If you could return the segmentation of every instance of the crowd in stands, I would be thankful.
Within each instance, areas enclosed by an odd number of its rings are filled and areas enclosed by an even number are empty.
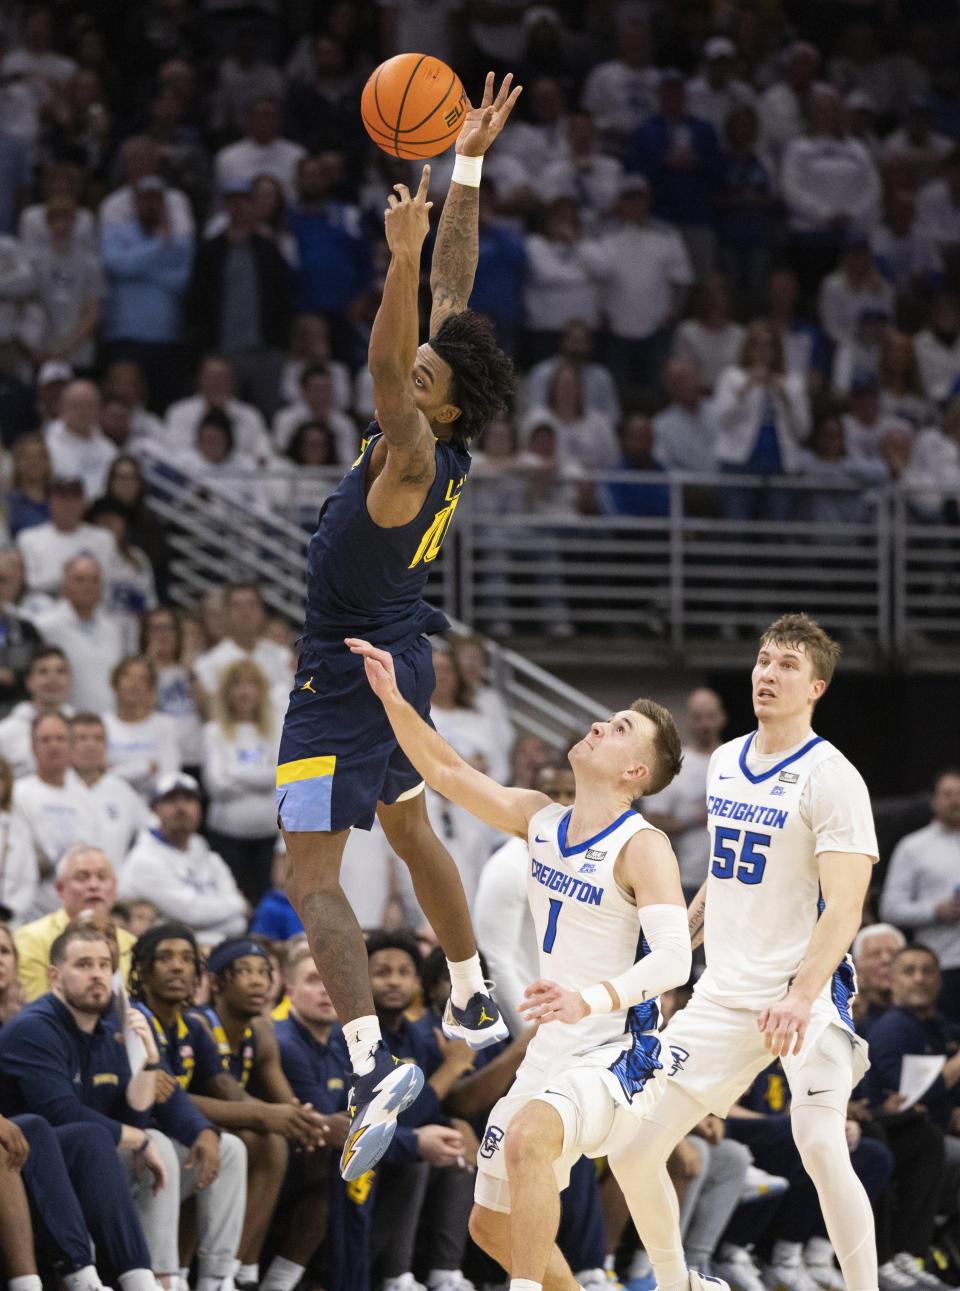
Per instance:
[[[291,625],[268,615],[256,586],[216,589],[190,611],[169,607],[170,548],[145,486],[145,462],[188,480],[233,481],[243,497],[311,528],[331,482],[303,468],[350,466],[374,407],[364,360],[387,258],[381,217],[391,185],[417,172],[373,148],[362,129],[358,97],[369,71],[388,54],[416,48],[449,59],[475,95],[488,68],[516,73],[525,94],[484,167],[474,308],[490,316],[521,377],[513,405],[476,446],[473,491],[489,513],[665,515],[670,471],[706,473],[715,483],[695,496],[703,514],[852,523],[869,516],[874,489],[905,488],[918,520],[956,520],[960,475],[960,16],[952,0],[727,3],[330,0],[4,4],[0,27],[0,906],[0,1260],[12,1291],[63,1281],[68,1291],[169,1290],[461,1291],[504,1282],[469,1240],[466,1221],[487,1110],[508,1085],[528,1038],[515,1010],[537,963],[523,892],[523,851],[432,794],[430,816],[457,861],[513,1040],[477,1055],[436,1030],[449,982],[405,871],[378,830],[350,837],[343,883],[365,929],[375,1002],[393,1053],[418,1060],[429,1079],[378,1170],[346,1186],[335,1168],[347,1127],[348,1053],[286,892],[272,793],[279,729],[294,665]],[[849,1110],[847,1142],[875,1208],[882,1291],[931,1291],[960,1278],[960,771],[946,770],[934,785],[931,823],[898,842],[854,950],[861,986],[854,1019],[870,1040],[874,1065]],[[788,1133],[786,1080],[775,1066],[759,1078],[724,1123],[710,1116],[671,1159],[691,1267],[714,1269],[738,1291],[843,1291],[813,1191]],[[436,653],[435,725],[462,755],[497,778],[570,801],[572,776],[538,737],[518,729],[487,675],[482,641],[457,638]],[[583,1286],[653,1285],[613,1179],[582,1160],[565,1195],[560,1244]],[[689,893],[707,871],[704,775],[727,721],[716,695],[700,689],[689,698],[684,771],[648,810],[673,840]],[[903,1106],[904,1057],[944,1060],[913,1106]],[[804,476],[817,487],[799,501],[750,477]],[[435,159],[432,199],[440,207],[453,163]],[[567,631],[561,587],[544,585],[545,603]]]

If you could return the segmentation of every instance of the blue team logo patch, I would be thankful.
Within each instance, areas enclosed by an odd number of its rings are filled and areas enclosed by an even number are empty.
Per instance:
[[[672,1064],[667,1073],[668,1077],[674,1077],[684,1068],[684,1064],[689,1060],[690,1055],[688,1051],[681,1047],[676,1045],[670,1045],[670,1052],[672,1060]]]
[[[479,1155],[489,1161],[501,1147],[505,1134],[504,1130],[494,1125],[488,1125],[485,1132],[483,1141],[479,1149]]]
[[[786,789],[779,785],[775,785],[771,790],[771,796],[780,796],[786,794]]]
[[[578,873],[582,874],[595,873],[597,868],[595,864],[587,862],[578,867]]]

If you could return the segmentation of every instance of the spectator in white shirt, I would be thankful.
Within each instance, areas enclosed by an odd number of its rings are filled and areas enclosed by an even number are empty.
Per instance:
[[[199,942],[213,946],[228,937],[240,935],[247,927],[247,906],[227,866],[197,831],[201,820],[200,787],[192,776],[180,772],[161,778],[157,785],[152,805],[159,822],[156,830],[144,831],[127,857],[119,877],[118,896],[125,901],[148,895],[156,906],[161,919],[182,921],[193,930]]]
[[[548,388],[546,404],[530,411],[530,418],[543,413],[545,420],[552,422],[559,437],[558,454],[563,463],[573,463],[585,470],[611,469],[618,462],[619,452],[614,424],[602,413],[586,409],[583,393],[581,370],[572,364],[562,363],[556,367]]]
[[[101,228],[108,225],[128,225],[136,219],[135,187],[141,179],[160,176],[161,155],[159,145],[147,135],[129,137],[121,147],[120,156],[125,184],[107,196],[100,205],[98,216]],[[182,191],[164,185],[162,192],[163,204],[170,236],[176,238],[193,238],[195,231],[195,223],[188,199]]]
[[[668,362],[663,382],[672,402],[652,419],[654,440],[653,456],[666,470],[711,471],[715,465],[715,428],[711,419],[709,406],[703,399],[698,371],[694,364],[682,357],[674,357]]]
[[[78,555],[93,555],[104,570],[111,567],[116,555],[116,545],[112,535],[105,530],[81,521],[85,507],[83,483],[79,478],[53,479],[48,503],[51,520],[20,530],[15,543],[23,555],[27,588],[32,592],[56,593],[60,588],[66,563]]]
[[[85,786],[70,770],[70,730],[67,718],[51,713],[38,716],[33,725],[32,742],[36,771],[16,781],[14,789],[14,812],[30,832],[37,864],[39,883],[31,917],[36,918],[57,910],[61,904],[54,885],[54,872],[61,855],[76,842],[92,842],[98,844],[101,825],[99,809]]]
[[[943,275],[943,260],[935,240],[921,228],[918,220],[916,196],[912,188],[898,187],[888,194],[886,221],[873,232],[871,245],[879,270],[892,284],[898,295],[915,294],[925,298]]]
[[[809,435],[810,413],[806,389],[802,379],[785,373],[782,346],[778,335],[767,322],[755,321],[748,326],[738,364],[725,370],[718,382],[712,410],[717,426],[716,455],[722,472],[768,476],[794,472],[798,466],[798,447]],[[726,519],[746,520],[759,514],[772,521],[788,518],[791,496],[784,490],[725,484],[721,493],[722,511]]]
[[[47,242],[28,251],[35,275],[38,301],[44,316],[43,334],[32,355],[36,365],[52,360],[66,361],[76,369],[92,369],[95,359],[95,335],[105,291],[103,272],[97,254],[77,237],[77,206],[71,198],[53,198],[47,204],[46,215],[50,236]]]
[[[924,185],[917,197],[918,222],[923,232],[933,239],[945,257],[954,259],[960,249],[960,148],[954,148],[943,161],[941,176]]]
[[[803,133],[810,97],[821,61],[819,51],[807,41],[795,41],[788,49],[783,79],[775,82],[761,95],[758,106],[758,114],[761,127],[761,142],[765,151],[778,161],[789,144]]]
[[[314,365],[326,366],[334,379],[333,407],[345,412],[351,407],[353,384],[349,368],[344,364],[331,358],[329,324],[322,314],[300,314],[292,322],[289,354],[284,364],[280,387],[281,396],[290,403],[296,402],[301,396],[300,378],[307,367]]]
[[[954,145],[950,138],[933,130],[933,103],[928,99],[922,96],[911,99],[904,124],[885,137],[881,150],[882,162],[905,165],[914,184],[918,186],[936,177],[939,172],[940,163],[951,152]]]
[[[490,753],[488,773],[499,782],[505,784],[509,773],[509,753],[513,743],[515,733],[512,719],[504,697],[499,688],[489,682],[490,662],[483,637],[477,635],[457,636],[452,637],[451,648],[465,686],[469,692],[473,708],[484,716],[491,732]]]
[[[110,363],[103,382],[104,398],[113,397],[123,400],[131,409],[131,439],[136,443],[145,441],[155,446],[162,446],[166,439],[163,420],[146,408],[148,393],[141,368],[137,363],[127,360]]]
[[[575,196],[580,203],[585,225],[590,233],[595,232],[610,213],[618,198],[623,169],[621,161],[600,152],[597,146],[598,134],[593,118],[587,112],[575,112],[566,118],[566,156],[556,156],[547,162],[538,174],[538,191],[542,200],[548,201],[557,196]]]
[[[278,99],[284,95],[285,83],[282,72],[261,56],[263,52],[254,25],[244,25],[237,28],[231,55],[219,63],[217,79],[217,90],[213,98],[211,129],[232,138],[241,132],[254,102],[265,95]]]
[[[30,698],[19,703],[0,723],[0,754],[12,765],[14,777],[19,777],[34,772],[32,741],[33,724],[38,716],[48,713],[70,716],[74,709],[66,702],[72,683],[69,661],[59,646],[47,645],[38,651],[32,661],[25,680],[25,687]]]
[[[217,646],[196,659],[194,669],[201,690],[211,699],[218,689],[221,674],[228,665],[240,659],[249,659],[256,663],[271,681],[273,702],[281,714],[285,711],[286,699],[293,678],[294,662],[291,649],[265,637],[266,616],[264,603],[259,588],[253,584],[234,584],[228,588],[225,597],[226,635]]]
[[[82,479],[85,499],[89,503],[103,493],[109,467],[117,448],[103,434],[99,427],[100,397],[97,387],[91,382],[80,380],[69,383],[64,393],[61,406],[61,416],[46,428],[44,436],[51,460],[54,475],[63,478]]]
[[[734,75],[737,51],[733,42],[725,36],[714,36],[707,40],[704,47],[704,72],[687,82],[687,109],[691,115],[709,121],[713,126],[718,138],[722,140],[727,116],[737,106],[745,105],[755,106],[756,95],[748,84]]]
[[[943,984],[939,1007],[952,1022],[960,1021],[960,847],[960,769],[950,768],[940,772],[934,783],[931,805],[933,819],[929,825],[902,838],[894,849],[880,901],[880,917],[912,932],[915,939],[935,952],[940,960]]]
[[[4,59],[4,76],[16,80],[23,79],[32,91],[39,109],[44,113],[50,112],[57,105],[69,82],[77,70],[77,64],[73,59],[57,53],[52,49],[53,33],[53,11],[43,6],[38,6],[27,11],[23,21],[22,42],[11,49]]]
[[[238,660],[222,671],[213,704],[213,719],[203,728],[203,783],[209,798],[206,835],[212,847],[224,858],[246,899],[254,906],[269,888],[273,858],[277,840],[275,790],[280,721],[271,701],[269,681],[260,668],[250,660]]]
[[[691,304],[691,317],[680,323],[676,330],[674,344],[674,354],[690,361],[698,371],[701,387],[707,394],[712,391],[721,372],[736,361],[743,340],[744,328],[731,319],[728,283],[723,274],[711,273],[695,287]]]
[[[899,420],[882,411],[879,384],[877,377],[868,375],[854,378],[849,390],[848,409],[842,417],[845,438],[849,453],[871,460],[880,460],[883,437],[887,431],[902,425]]]
[[[583,319],[591,328],[596,327],[599,317],[597,283],[587,255],[587,243],[583,237],[579,205],[574,198],[563,196],[552,200],[542,212],[541,232],[527,234],[524,242],[527,258],[527,271],[524,289],[524,312],[531,360],[538,361],[556,353],[562,328],[573,318]]]
[[[130,514],[119,501],[107,496],[97,500],[87,513],[91,521],[111,533],[116,544],[116,556],[107,574],[104,604],[107,612],[116,618],[122,629],[126,647],[131,651],[135,649],[138,635],[140,617],[145,610],[156,607],[158,601],[154,572],[150,560],[143,550],[129,542]]]
[[[359,441],[356,425],[348,415],[335,409],[333,375],[325,365],[313,364],[305,367],[300,376],[300,397],[297,402],[280,410],[275,417],[273,425],[273,442],[276,453],[285,453],[299,426],[308,421],[318,421],[328,426],[335,441],[338,461],[351,464],[357,456]]]
[[[123,658],[113,669],[110,680],[115,699],[115,712],[104,712],[104,723],[107,735],[107,764],[110,770],[127,781],[140,796],[149,800],[158,779],[180,769],[181,759],[174,719],[156,709],[157,690],[155,670],[150,660],[137,656]]]
[[[632,131],[657,110],[659,82],[659,73],[653,61],[653,45],[649,22],[631,6],[619,6],[617,22],[617,57],[592,67],[585,81],[581,101],[583,109],[591,114],[601,134],[606,151],[617,154]]]
[[[80,199],[85,177],[80,167],[72,162],[52,161],[43,168],[41,183],[43,200],[25,207],[20,213],[17,233],[28,253],[50,244],[51,231],[47,219],[48,203],[56,199],[65,198],[76,204]],[[96,255],[98,247],[95,213],[82,206],[77,206],[73,242]]]
[[[687,742],[682,746],[683,762],[679,773],[667,788],[658,793],[644,812],[645,818],[669,838],[676,854],[685,897],[690,901],[706,879],[710,849],[706,805],[707,773],[711,757],[722,742],[722,734],[728,719],[720,696],[710,688],[700,687],[688,696],[686,707]]]
[[[107,755],[107,737],[104,722],[97,714],[77,713],[71,720],[71,764],[74,772],[87,788],[100,809],[102,819],[97,841],[99,848],[107,855],[117,873],[140,831],[150,827],[151,813],[145,801],[124,778],[106,769]]]
[[[694,274],[686,245],[677,230],[668,224],[650,218],[650,196],[648,183],[641,174],[629,174],[624,178],[616,211],[618,227],[588,248],[587,264],[602,281],[601,304],[609,323],[608,363],[621,391],[637,386],[658,386],[669,353],[671,332]]]
[[[926,394],[937,403],[943,403],[951,396],[960,380],[960,303],[955,295],[945,293],[934,302],[928,326],[918,333],[913,340]]]
[[[529,175],[538,175],[554,160],[565,153],[567,145],[568,122],[564,92],[560,83],[551,77],[538,76],[528,88],[530,121],[513,121],[507,126],[502,139],[503,150],[520,163]]]
[[[236,452],[260,462],[266,462],[272,454],[265,419],[256,408],[234,398],[234,376],[232,366],[227,360],[209,355],[201,363],[197,380],[197,394],[174,403],[167,409],[165,443],[173,451],[188,450],[195,447],[197,430],[204,413],[217,408],[228,416],[232,425]]]
[[[882,412],[920,429],[932,422],[934,411],[932,402],[927,398],[921,371],[912,336],[893,328],[887,328],[883,339],[878,373]]]
[[[139,652],[153,663],[157,684],[157,711],[171,717],[175,722],[178,742],[184,766],[190,768],[198,766],[202,758],[202,725],[197,706],[193,673],[183,660],[183,628],[177,611],[169,607],[158,607],[142,615]]]
[[[24,821],[12,811],[14,776],[9,762],[0,754],[0,903],[9,913],[9,922],[15,927],[26,921],[35,905],[38,880],[38,867],[32,836]]]
[[[620,404],[615,383],[609,369],[599,362],[593,361],[594,349],[593,335],[588,325],[581,319],[571,319],[563,329],[557,354],[540,362],[528,373],[523,392],[524,408],[532,408],[546,403],[551,382],[558,367],[565,362],[579,370],[585,409],[591,412],[599,412],[615,424],[620,418]]]
[[[295,178],[297,165],[308,154],[301,145],[281,137],[282,105],[279,98],[266,94],[255,100],[249,110],[246,123],[247,132],[243,138],[219,151],[214,160],[217,187],[220,192],[231,182],[244,181],[251,183],[258,174],[271,174],[283,187],[288,201],[293,200],[296,194]]]
[[[781,188],[796,256],[806,251],[807,276],[828,267],[847,230],[856,229],[868,234],[879,221],[881,205],[881,184],[876,164],[863,144],[847,134],[844,105],[835,90],[819,85],[811,96],[809,133],[790,142],[784,152],[781,175]]]
[[[97,712],[107,711],[111,706],[110,675],[123,654],[121,626],[102,609],[103,579],[100,564],[94,556],[82,555],[71,559],[65,566],[60,599],[52,608],[37,619],[37,627],[44,639],[61,647],[69,659],[73,676],[70,699],[77,708]]]
[[[529,853],[526,839],[512,838],[496,850],[481,870],[472,912],[478,940],[482,944],[489,971],[496,974],[499,1004],[513,1036],[521,1036],[529,1027],[518,1011],[527,986],[539,976],[539,943],[527,899],[526,888]],[[573,805],[575,789],[573,773],[568,765],[558,763],[539,767],[532,786],[563,806]]]
[[[892,318],[894,303],[894,287],[878,272],[868,236],[863,230],[849,230],[844,239],[845,245],[839,267],[823,280],[819,294],[818,309],[819,320],[825,332],[836,345],[854,338],[859,320],[864,310],[880,310]]]

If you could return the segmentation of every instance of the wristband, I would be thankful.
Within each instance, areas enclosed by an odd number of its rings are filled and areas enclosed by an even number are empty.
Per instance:
[[[457,154],[452,174],[452,182],[471,187],[480,187],[483,156],[474,157]]]
[[[589,1009],[591,1015],[598,1014],[607,1014],[620,1007],[618,999],[615,1004],[612,988],[605,982],[585,988],[579,992]]]
[[[161,1070],[162,1064],[159,1060],[154,1062],[146,1062],[140,1070],[147,1071],[152,1071]]]

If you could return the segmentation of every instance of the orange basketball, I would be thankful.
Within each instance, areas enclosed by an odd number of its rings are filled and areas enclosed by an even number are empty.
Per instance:
[[[444,152],[458,135],[468,106],[460,79],[452,69],[440,60],[429,55],[403,53],[386,60],[372,73],[363,90],[361,108],[363,123],[370,137],[386,153],[405,159],[427,159]]]

